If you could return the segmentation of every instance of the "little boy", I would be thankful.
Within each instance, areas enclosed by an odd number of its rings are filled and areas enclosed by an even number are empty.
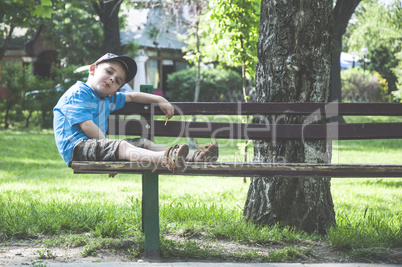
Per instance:
[[[60,154],[69,167],[72,160],[83,161],[105,161],[124,160],[142,162],[150,162],[164,164],[175,174],[183,170],[185,161],[216,161],[219,153],[218,144],[214,142],[194,151],[189,151],[188,144],[181,144],[170,147],[161,146],[143,138],[116,140],[106,138],[106,131],[108,127],[107,118],[111,112],[122,108],[126,102],[134,102],[147,104],[156,103],[169,120],[174,114],[174,108],[166,99],[161,96],[137,92],[123,93],[117,92],[123,85],[133,79],[137,71],[137,66],[134,60],[129,57],[107,53],[90,66],[88,79],[86,83],[79,81],[65,92],[58,102],[54,109],[54,132],[57,146]]]

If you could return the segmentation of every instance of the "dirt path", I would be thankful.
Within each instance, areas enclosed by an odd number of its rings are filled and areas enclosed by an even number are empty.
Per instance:
[[[54,247],[50,248],[44,247],[36,242],[32,241],[23,241],[16,243],[0,243],[0,266],[26,265],[41,266],[40,264],[52,263],[56,262],[69,263],[100,262],[136,262],[142,259],[137,258],[132,259],[126,249],[116,250],[97,250],[96,256],[84,257],[82,255],[83,247],[65,248]],[[299,249],[313,248],[313,256],[297,261],[300,263],[321,263],[330,262],[334,263],[347,262],[353,261],[340,252],[335,250],[326,242],[320,242],[306,241],[297,245]],[[283,245],[255,246],[245,245],[224,241],[216,241],[203,244],[201,240],[195,240],[203,245],[207,246],[211,249],[219,251],[229,256],[241,252],[253,251],[263,255],[267,255],[274,250],[283,249]],[[402,264],[402,251],[397,249],[392,250],[387,250],[387,260],[380,260],[375,262],[394,264]],[[167,238],[170,238],[178,241],[182,238],[175,236],[171,236]]]

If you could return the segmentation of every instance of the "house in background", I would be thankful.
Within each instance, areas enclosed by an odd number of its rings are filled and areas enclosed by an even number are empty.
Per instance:
[[[13,37],[6,48],[5,54],[0,63],[1,64],[8,62],[21,64],[21,66],[26,66],[32,64],[33,68],[33,74],[44,77],[51,77],[51,72],[52,66],[59,63],[57,56],[57,51],[53,47],[51,42],[41,37],[41,34],[44,28],[42,25],[31,39],[27,40],[25,36],[26,30],[17,28],[14,31]],[[0,86],[0,97],[6,98],[6,91]]]
[[[163,17],[166,17],[165,10],[156,7],[139,10],[135,9],[127,10],[127,29],[121,32],[121,40],[123,45],[132,42],[139,44],[140,48],[140,54],[135,59],[138,66],[138,71],[133,84],[134,91],[139,91],[140,84],[152,84],[154,89],[154,94],[165,95],[167,91],[167,75],[187,68],[191,65],[183,58],[184,54],[181,49],[187,45],[178,40],[177,33],[184,34],[187,28],[178,22],[172,25],[172,22],[164,22]],[[178,4],[175,11],[179,15],[181,20],[190,20],[194,11],[194,7],[186,4]]]
[[[35,35],[29,40],[26,39],[25,34],[26,30],[22,29],[18,29],[14,30],[14,35],[6,49],[4,57],[2,58],[2,62],[14,62],[21,63],[22,67],[31,64],[33,65],[33,74],[44,77],[51,77],[51,69],[52,65],[59,63],[57,56],[57,51],[53,47],[52,43],[48,40],[41,37],[41,34],[44,29],[44,25],[41,25]]]

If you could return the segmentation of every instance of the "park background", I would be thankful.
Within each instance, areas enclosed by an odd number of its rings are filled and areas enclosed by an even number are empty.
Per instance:
[[[253,101],[256,46],[258,35],[259,1],[249,1],[243,9],[227,8],[218,1],[173,4],[169,1],[107,1],[113,6],[119,3],[117,21],[107,21],[108,14],[101,13],[104,2],[60,1],[41,1],[41,5],[36,5],[27,0],[1,2],[1,82],[0,117],[5,130],[1,130],[0,211],[0,238],[2,242],[18,242],[22,240],[32,240],[44,246],[37,254],[38,258],[52,258],[51,246],[82,247],[82,257],[99,253],[104,249],[126,251],[125,257],[140,258],[143,252],[141,225],[141,186],[140,175],[120,175],[113,180],[101,175],[74,175],[58,155],[51,129],[53,107],[62,93],[78,79],[85,79],[86,71],[76,71],[93,62],[106,51],[130,55],[141,63],[139,75],[129,86],[135,91],[140,83],[153,84],[155,91],[173,101]],[[401,179],[332,179],[332,189],[338,228],[330,229],[326,236],[311,234],[278,225],[259,227],[246,222],[241,214],[249,185],[239,178],[166,176],[161,179],[161,224],[164,241],[162,245],[163,256],[167,258],[207,258],[223,260],[287,261],[325,259],[318,256],[317,248],[323,243],[340,254],[340,260],[401,262],[400,250],[402,246]],[[357,1],[342,38],[342,52],[351,57],[341,72],[342,101],[359,102],[396,102],[402,99],[401,1]],[[368,141],[339,141],[334,144],[333,162],[401,164],[401,145],[399,140]],[[216,250],[213,244],[222,240],[241,245],[253,245],[254,249],[243,249],[234,251]],[[221,155],[228,157],[241,154],[243,142],[239,140],[227,145]],[[402,121],[399,117],[360,118],[344,117],[345,122],[383,121]],[[239,18],[232,14],[250,14],[242,17],[248,25],[242,33],[234,26]],[[279,245],[265,254],[254,247],[273,247]],[[239,56],[241,49],[251,56],[244,62]],[[233,36],[242,36],[246,47],[239,47],[239,41]],[[338,0],[334,5],[346,4]],[[249,158],[253,157],[251,148]]]

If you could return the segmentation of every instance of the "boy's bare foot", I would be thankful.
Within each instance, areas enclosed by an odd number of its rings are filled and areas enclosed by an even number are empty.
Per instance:
[[[189,160],[189,161],[196,162],[216,162],[219,156],[219,149],[218,144],[217,142],[213,142],[201,148],[196,149],[193,153],[193,154]]]
[[[172,147],[169,147],[165,152],[165,156],[167,163],[167,168],[175,174],[179,173],[180,172],[184,169],[185,165],[185,159],[187,156],[189,152],[189,148],[187,144],[179,144],[181,145],[176,145]]]

